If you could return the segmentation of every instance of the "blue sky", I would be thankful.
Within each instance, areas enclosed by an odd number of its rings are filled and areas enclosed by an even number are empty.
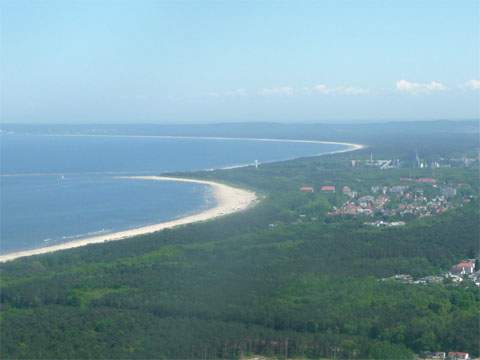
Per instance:
[[[264,121],[300,122],[479,118],[479,87],[480,1],[448,1],[290,1],[284,2],[258,1],[35,1],[1,0],[1,115],[4,122],[106,123]]]

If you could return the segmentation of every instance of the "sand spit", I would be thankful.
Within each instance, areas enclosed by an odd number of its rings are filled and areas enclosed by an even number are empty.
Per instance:
[[[186,182],[202,184],[210,186],[212,190],[217,203],[215,207],[206,210],[198,213],[173,220],[123,231],[105,234],[55,245],[29,250],[15,252],[3,255],[0,255],[0,262],[5,262],[17,259],[23,257],[42,254],[84,246],[90,244],[95,244],[124,239],[140,235],[148,234],[165,229],[197,222],[209,220],[236,212],[244,210],[251,206],[256,202],[257,198],[253,192],[212,181],[158,176],[131,176],[129,177],[117,177],[119,178],[135,180],[164,181]]]

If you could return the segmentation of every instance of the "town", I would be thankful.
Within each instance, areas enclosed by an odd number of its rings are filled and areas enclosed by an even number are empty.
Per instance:
[[[375,159],[372,151],[368,160],[359,159],[351,160],[351,167],[369,167],[378,168],[382,170],[392,169],[404,167],[408,167],[422,169],[453,168],[451,167],[470,167],[478,163],[480,159],[479,155],[475,156],[469,156],[465,153],[464,156],[448,158],[440,157],[433,159],[424,159],[419,156],[418,150],[416,150],[414,158],[407,160],[408,161],[397,159]]]
[[[369,191],[357,191],[346,185],[342,187],[340,191],[345,201],[338,207],[334,206],[328,214],[330,216],[357,216],[372,217],[378,220],[371,222],[365,222],[366,225],[381,227],[400,226],[405,225],[405,221],[420,217],[439,215],[455,207],[462,206],[472,200],[474,194],[470,192],[469,185],[460,183],[439,184],[435,178],[411,178],[399,178],[398,185],[386,186],[380,184],[371,186]],[[325,194],[337,192],[337,187],[333,185],[323,185],[319,187],[320,192]],[[316,190],[311,186],[301,186],[300,191],[306,193],[312,193]]]

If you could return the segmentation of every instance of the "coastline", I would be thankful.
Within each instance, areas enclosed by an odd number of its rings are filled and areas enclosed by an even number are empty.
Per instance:
[[[149,175],[147,176],[117,176],[116,178],[123,179],[157,181],[164,181],[187,182],[201,184],[210,186],[213,191],[217,204],[215,207],[190,215],[180,218],[151,225],[144,226],[132,229],[105,234],[72,241],[60,244],[43,247],[35,249],[18,251],[6,254],[0,255],[0,263],[11,261],[24,257],[44,254],[58,251],[71,249],[91,244],[95,244],[125,239],[141,235],[149,234],[166,229],[198,222],[212,220],[218,217],[228,215],[236,212],[243,211],[252,206],[259,200],[254,192],[247,190],[226,185],[219,182],[177,177],[157,176]],[[180,138],[197,139],[240,140],[283,142],[314,143],[345,145],[346,149],[333,151],[312,156],[324,155],[354,151],[364,148],[364,145],[351,143],[310,140],[278,139],[238,138],[163,136],[132,135],[138,137]],[[244,167],[251,166],[251,164],[240,165],[234,167]],[[68,136],[86,136],[84,135],[65,135]],[[102,135],[85,135],[88,136],[104,136]],[[109,136],[118,136],[116,135],[106,135]]]
[[[147,135],[107,135],[85,134],[25,134],[23,135],[40,136],[71,137],[123,137],[146,138],[176,139],[205,140],[229,140],[233,141],[240,140],[251,141],[274,142],[300,143],[323,144],[342,145],[347,147],[345,149],[319,153],[306,156],[307,157],[311,157],[355,151],[368,147],[368,145],[345,142],[326,141],[316,140],[288,139],[256,138],[213,137],[191,136]],[[59,176],[69,174],[68,172],[61,172],[57,173],[24,173],[0,174],[0,177],[31,176],[49,176],[54,175]],[[196,171],[202,171],[225,170],[252,166],[254,163],[245,163],[216,168],[207,168],[195,170]],[[277,162],[293,160],[297,159],[299,157],[291,157],[270,161],[263,162],[260,164],[269,164]],[[104,172],[87,172],[90,174],[107,174]],[[120,176],[120,173],[116,172],[107,173]]]
[[[0,256],[0,263],[11,261],[19,258],[75,248],[91,244],[95,244],[125,239],[136,236],[150,234],[162,230],[192,223],[210,220],[233,213],[245,210],[255,204],[258,199],[255,193],[247,190],[226,185],[218,182],[202,180],[183,178],[159,176],[127,176],[118,178],[137,180],[187,182],[207,185],[212,188],[217,204],[215,207],[190,215],[177,219],[127,230],[87,238],[50,246],[40,248],[9,253]]]

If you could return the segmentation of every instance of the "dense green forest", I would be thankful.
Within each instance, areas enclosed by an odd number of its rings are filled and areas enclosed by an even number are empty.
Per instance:
[[[470,122],[466,124],[418,124],[419,132],[403,137],[414,125],[367,125],[353,137],[353,131],[329,129],[326,135],[298,127],[297,132],[288,136],[288,130],[270,127],[272,137],[299,137],[305,131],[311,137],[360,142],[369,146],[362,150],[261,165],[257,170],[253,167],[182,174],[196,178],[207,178],[255,190],[263,200],[247,211],[202,223],[193,224],[131,239],[16,260],[1,265],[1,332],[0,357],[7,359],[113,358],[126,359],[175,358],[188,359],[235,358],[252,355],[287,358],[410,359],[423,351],[465,351],[478,357],[480,290],[473,283],[409,284],[381,280],[396,274],[409,274],[416,278],[445,272],[458,261],[479,256],[478,162],[468,167],[414,168],[415,153],[431,162],[446,157],[479,156],[478,129]],[[345,200],[343,194],[300,193],[299,186],[333,184],[339,189],[346,185],[366,194],[373,185],[394,185],[403,177],[434,177],[439,183],[461,183],[470,200],[441,215],[410,219],[404,227],[378,228],[365,225],[361,217],[330,217],[327,212]],[[372,151],[379,158],[399,158],[403,165],[398,168],[383,170],[373,167],[352,167],[351,160],[368,159]]]

